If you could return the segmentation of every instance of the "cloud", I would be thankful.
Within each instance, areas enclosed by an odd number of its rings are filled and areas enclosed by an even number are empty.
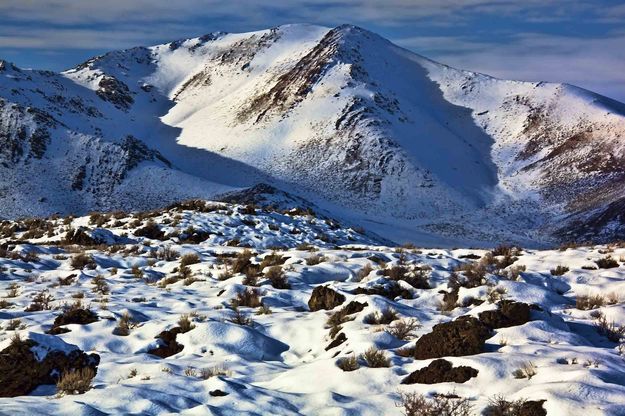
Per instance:
[[[238,0],[227,2],[220,0],[109,0],[105,2],[93,0],[22,0],[0,2],[0,16],[7,21],[32,21],[56,24],[113,23],[121,20],[134,22],[181,21],[202,16],[211,18],[226,17],[247,21],[262,20],[277,14],[289,19],[357,21],[377,21],[384,24],[396,24],[417,19],[450,17],[457,20],[462,18],[462,12],[505,15],[523,14],[540,16],[545,14],[565,16],[573,9],[588,8],[593,4],[588,1],[579,1],[573,4],[566,0],[484,0],[387,0],[383,1],[367,0],[294,0],[279,2],[260,2],[256,0]]]

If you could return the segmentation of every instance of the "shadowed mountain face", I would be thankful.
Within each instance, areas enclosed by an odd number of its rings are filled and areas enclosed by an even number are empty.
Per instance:
[[[0,60],[0,216],[9,217],[115,209],[146,209],[191,197],[211,198],[263,182],[313,203],[317,208],[398,241],[447,245],[465,244],[477,245],[503,241],[540,245],[575,239],[609,239],[625,237],[622,212],[625,171],[625,105],[569,85],[507,81],[447,67],[405,50],[372,33],[349,25],[332,29],[305,25],[287,25],[265,31],[241,34],[216,33],[147,48],[140,47],[99,56],[63,73],[22,70]]]

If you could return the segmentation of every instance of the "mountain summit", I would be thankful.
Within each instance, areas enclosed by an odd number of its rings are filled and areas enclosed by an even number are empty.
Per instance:
[[[0,60],[0,218],[117,209],[149,209],[187,198],[210,198],[266,183],[347,221],[394,240],[430,244],[481,244],[503,241],[542,245],[572,240],[606,240],[625,237],[625,105],[574,86],[553,83],[507,81],[472,72],[454,69],[408,51],[362,28],[344,25],[332,29],[307,25],[288,25],[257,32],[240,34],[212,33],[201,37],[107,53],[61,73],[22,69]]]

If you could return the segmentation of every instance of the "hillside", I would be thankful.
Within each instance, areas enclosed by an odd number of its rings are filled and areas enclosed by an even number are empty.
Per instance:
[[[458,249],[454,250],[386,246],[333,220],[301,211],[263,210],[243,205],[192,200],[157,211],[0,222],[0,413],[15,415],[49,414],[318,415],[402,415],[407,406],[437,406],[430,415],[624,416],[625,302],[625,249],[622,245],[575,247],[544,251],[501,246],[491,250]]]
[[[612,240],[622,237],[624,105],[569,85],[507,81],[448,67],[400,48],[373,33],[348,25],[332,29],[305,25],[288,25],[259,32],[239,34],[216,33],[161,45],[117,51],[96,57],[61,74],[19,69],[7,62],[0,63],[0,207],[0,216],[9,218],[120,209],[149,209],[187,198],[209,198],[264,183],[310,202],[317,210],[394,240],[441,246],[487,246],[504,240],[537,247],[572,240]]]

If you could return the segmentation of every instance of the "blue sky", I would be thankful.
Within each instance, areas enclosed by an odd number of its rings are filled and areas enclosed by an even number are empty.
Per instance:
[[[156,44],[215,31],[240,32],[267,28],[286,23],[309,23],[332,26],[344,23],[355,24],[376,32],[402,46],[449,65],[482,72],[502,78],[568,82],[625,102],[625,0],[523,0],[309,0],[271,1],[231,0],[227,1],[197,0],[0,0],[0,58],[11,61],[22,67],[62,70],[75,65],[94,55],[110,50],[142,45]]]

